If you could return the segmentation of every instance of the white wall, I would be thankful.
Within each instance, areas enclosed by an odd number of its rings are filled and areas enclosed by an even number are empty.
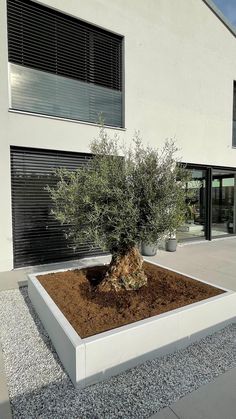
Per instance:
[[[67,0],[40,0],[40,2],[125,36],[125,109],[126,131],[119,131],[120,135],[128,140],[137,129],[141,131],[144,141],[152,145],[160,145],[165,138],[174,136],[180,149],[182,160],[188,162],[236,167],[236,149],[232,149],[232,116],[233,82],[236,77],[236,39],[204,3],[202,0]],[[1,131],[0,146],[0,249],[0,271],[12,269],[12,237],[9,146],[14,145],[77,151],[89,151],[89,141],[98,133],[98,128],[92,125],[8,112],[8,71],[7,54],[6,7],[5,0],[0,0],[0,127]]]

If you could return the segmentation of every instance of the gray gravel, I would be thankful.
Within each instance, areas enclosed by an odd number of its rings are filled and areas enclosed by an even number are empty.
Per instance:
[[[211,381],[217,376],[229,369],[236,366],[236,324],[233,324],[185,349],[164,357],[150,361],[106,381],[92,386],[84,390],[75,390],[63,368],[40,321],[34,311],[28,297],[27,288],[15,290],[0,292],[0,336],[4,357],[11,404],[14,418],[21,419],[74,419],[127,418],[143,419],[147,418],[157,411],[171,404],[186,394]]]

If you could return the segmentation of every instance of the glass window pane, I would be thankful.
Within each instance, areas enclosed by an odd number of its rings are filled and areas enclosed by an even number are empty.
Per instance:
[[[10,64],[11,96],[11,106],[13,109],[41,114],[66,118],[96,123],[99,121],[99,117],[102,113],[105,125],[122,127],[122,94],[120,91],[65,77],[13,64]]]

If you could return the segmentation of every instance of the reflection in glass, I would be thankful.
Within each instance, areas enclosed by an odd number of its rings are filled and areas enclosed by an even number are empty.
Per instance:
[[[190,170],[192,179],[186,183],[186,201],[185,223],[178,229],[177,236],[178,239],[181,240],[205,236],[205,228],[206,206],[206,170],[194,170]]]
[[[102,115],[105,125],[122,127],[122,92],[120,91],[81,81],[72,78],[68,78],[14,64],[10,64],[11,102],[11,107],[16,110],[37,113],[45,115],[61,117],[95,123],[99,122],[99,117]]]

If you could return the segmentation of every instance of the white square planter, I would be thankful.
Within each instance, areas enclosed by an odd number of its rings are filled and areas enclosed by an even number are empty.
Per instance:
[[[29,296],[34,307],[53,343],[59,357],[76,388],[83,387],[95,383],[141,363],[148,359],[152,359],[157,356],[185,347],[194,341],[221,328],[235,319],[236,313],[236,293],[219,287],[227,292],[220,295],[168,312],[89,337],[82,339],[73,328],[38,280],[37,276],[46,274],[50,272],[42,272],[29,275],[28,286]]]

